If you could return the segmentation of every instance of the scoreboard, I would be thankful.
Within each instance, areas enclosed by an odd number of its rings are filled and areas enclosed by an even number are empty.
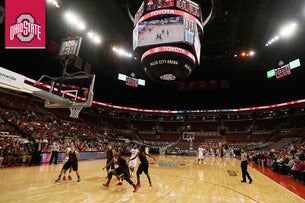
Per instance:
[[[60,57],[74,56],[78,56],[82,40],[82,38],[80,37],[74,37],[76,38],[71,38],[63,39],[59,54]]]
[[[183,11],[188,13],[200,20],[202,19],[200,5],[191,0],[144,0],[140,7],[135,15],[135,26],[143,14],[151,13],[152,12],[158,10],[174,9]]]
[[[276,69],[276,79],[278,79],[284,77],[285,77],[291,74],[291,70],[289,65],[290,64],[286,65],[280,68]]]
[[[200,63],[201,47],[200,37],[203,35],[203,28],[200,5],[193,0],[144,0],[144,4],[142,4],[135,16],[135,20],[133,34],[133,49],[137,54],[141,56],[141,63],[146,73],[152,80],[156,82],[173,83],[179,81],[185,80]],[[135,86],[136,82],[131,78],[126,78],[129,86]]]
[[[300,60],[299,59],[295,59],[297,60],[292,61],[288,64],[276,69],[269,70],[267,73],[267,78],[271,78],[276,77],[276,79],[279,79],[285,77],[289,75],[291,75],[291,70],[292,70],[301,66]]]
[[[146,11],[150,11],[158,9],[173,7],[174,5],[175,0],[146,0],[145,3],[145,9]]]
[[[138,88],[136,87],[140,86],[145,86],[145,82],[146,84],[145,80],[139,79],[132,77],[119,73],[118,76],[118,80],[124,81],[127,86]]]
[[[143,2],[137,12],[135,16],[135,23],[139,21],[140,17],[143,15],[144,11],[144,2]]]
[[[176,0],[176,4],[177,8],[181,8],[180,9],[185,11],[199,18],[200,18],[200,10],[199,5],[189,0]]]

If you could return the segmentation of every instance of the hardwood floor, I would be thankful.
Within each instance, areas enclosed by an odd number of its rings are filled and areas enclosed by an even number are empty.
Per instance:
[[[144,203],[153,202],[191,202],[237,202],[288,203],[294,203],[305,202],[303,199],[286,189],[282,187],[256,170],[249,167],[249,171],[254,180],[253,184],[243,183],[240,182],[241,178],[240,162],[232,158],[205,158],[204,165],[198,165],[194,157],[183,157],[175,156],[165,157],[163,156],[158,158],[158,164],[151,164],[149,168],[152,180],[153,187],[149,187],[147,179],[144,173],[141,177],[141,187],[136,194],[132,192],[133,188],[126,182],[121,186],[116,186],[116,180],[114,177],[109,188],[102,187],[102,183],[106,181],[106,172],[100,170],[105,164],[105,160],[90,161],[80,162],[79,165],[82,181],[77,184],[75,172],[72,173],[73,181],[63,181],[59,183],[54,183],[62,166],[61,164],[52,166],[46,165],[35,167],[21,167],[5,169],[0,170],[0,203],[15,202],[29,203],[40,202],[44,203],[51,202],[138,202]],[[136,178],[132,179],[136,182]]]

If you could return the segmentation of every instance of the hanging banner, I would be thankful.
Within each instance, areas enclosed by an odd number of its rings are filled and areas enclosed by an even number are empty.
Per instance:
[[[45,49],[46,21],[45,23],[46,13],[46,0],[6,0],[5,5],[5,18],[6,16],[5,25],[5,47],[8,49]]]

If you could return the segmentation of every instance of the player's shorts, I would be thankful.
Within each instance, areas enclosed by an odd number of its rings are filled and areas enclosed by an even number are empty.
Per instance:
[[[147,163],[140,163],[140,164],[137,171],[138,174],[142,174],[143,171],[146,175],[148,172],[149,164]]]
[[[128,167],[124,168],[125,167],[119,167],[114,170],[116,174],[116,175],[121,176],[122,174],[124,179],[129,179],[130,177],[130,175]]]
[[[132,168],[136,168],[137,166],[137,160],[133,160],[129,162],[129,167]]]
[[[64,164],[68,161],[68,157],[65,157],[63,160],[63,164]]]
[[[77,171],[78,169],[78,162],[76,161],[68,161],[63,165],[63,169],[66,170],[70,169],[72,166],[73,171]]]
[[[203,157],[204,159],[203,154],[199,154],[201,155],[198,155],[198,159],[203,159]]]
[[[110,168],[113,169],[115,168],[115,166],[113,162],[112,164],[106,167],[107,171],[111,170],[110,169]],[[111,160],[107,160],[106,165],[110,164],[108,163],[111,162]]]

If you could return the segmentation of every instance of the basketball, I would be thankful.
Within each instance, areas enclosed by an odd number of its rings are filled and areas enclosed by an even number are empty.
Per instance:
[[[83,92],[83,96],[86,97],[88,97],[89,92],[87,91],[89,90],[84,90]]]

